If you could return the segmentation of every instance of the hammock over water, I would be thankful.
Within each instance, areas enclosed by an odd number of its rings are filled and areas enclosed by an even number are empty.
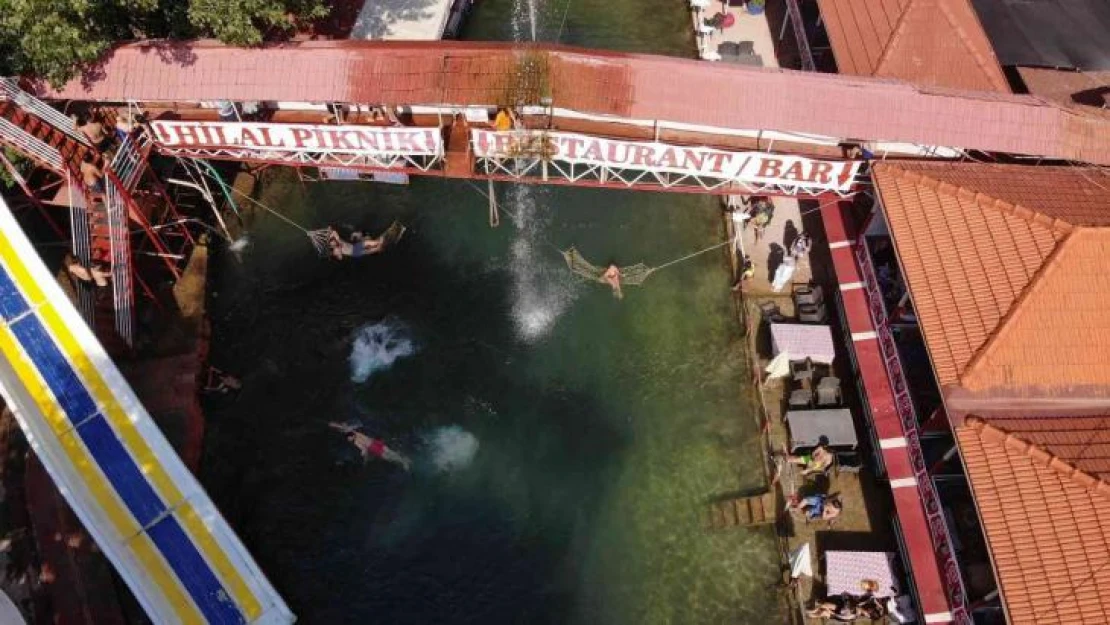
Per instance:
[[[309,238],[317,252],[322,256],[329,256],[331,253],[331,235],[332,229],[328,228],[315,230],[306,230],[302,228]],[[407,228],[396,219],[381,236],[384,246],[387,247],[394,245],[401,239]]]
[[[576,274],[592,281],[602,282],[605,269],[594,265],[585,260],[574,247],[561,251],[569,269]],[[621,285],[641,285],[655,269],[643,263],[639,263],[628,267],[620,267]]]

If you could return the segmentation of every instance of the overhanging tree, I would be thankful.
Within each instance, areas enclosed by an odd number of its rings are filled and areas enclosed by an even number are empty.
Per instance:
[[[324,17],[329,11],[323,0],[0,0],[0,73],[22,73],[38,75],[56,84],[63,83],[117,42],[148,38],[178,38],[215,37],[229,44],[252,45],[293,32],[299,24]]]

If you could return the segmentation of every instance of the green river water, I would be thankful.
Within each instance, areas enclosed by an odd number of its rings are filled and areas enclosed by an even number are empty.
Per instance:
[[[354,183],[301,184],[287,171],[266,178],[260,200],[312,229],[336,222],[376,232],[397,218],[410,227],[401,244],[382,256],[341,263],[318,258],[302,232],[261,212],[249,225],[251,245],[238,257],[226,251],[215,259],[213,362],[245,378],[239,398],[211,408],[202,479],[302,623],[529,624],[779,623],[784,620],[780,597],[766,588],[778,575],[777,545],[770,529],[706,533],[702,523],[707,500],[761,486],[757,425],[749,404],[747,366],[730,293],[726,254],[720,249],[661,270],[617,302],[606,288],[571,276],[556,249],[574,245],[593,262],[658,265],[723,240],[718,201],[700,196],[499,185],[503,224],[489,228],[486,201],[467,183],[416,179],[407,187]],[[687,56],[693,51],[685,7],[676,0],[572,2],[562,36],[563,43]],[[470,39],[531,39],[527,0],[482,0],[464,33]],[[340,435],[325,426],[332,421],[355,421],[416,461],[411,475],[383,463],[360,464]],[[539,4],[535,12],[538,38],[554,40],[566,6]]]

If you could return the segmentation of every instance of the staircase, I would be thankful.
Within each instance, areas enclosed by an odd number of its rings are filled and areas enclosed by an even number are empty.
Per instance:
[[[69,189],[72,253],[87,267],[97,262],[111,265],[111,296],[90,284],[76,282],[78,309],[110,353],[132,348],[134,340],[134,311],[133,266],[131,254],[130,220],[135,219],[150,233],[150,227],[141,211],[136,210],[130,193],[144,173],[149,146],[128,140],[104,171],[105,194],[95,193],[81,182],[80,165],[85,155],[98,152],[86,136],[75,128],[72,120],[57,110],[20,89],[15,79],[1,78],[0,83],[0,141],[9,145],[62,178]],[[113,165],[121,168],[122,177],[112,172]],[[180,274],[173,266],[174,277]]]

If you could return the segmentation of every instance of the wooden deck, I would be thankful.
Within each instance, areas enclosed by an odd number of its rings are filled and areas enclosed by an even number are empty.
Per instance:
[[[861,472],[833,471],[825,478],[804,480],[794,465],[783,466],[778,481],[771,486],[783,503],[791,494],[836,493],[844,504],[843,513],[832,522],[809,522],[787,512],[778,513],[777,525],[783,562],[784,577],[789,575],[789,555],[808,542],[811,549],[813,577],[802,576],[791,588],[798,609],[792,614],[791,622],[815,625],[824,621],[805,617],[804,609],[825,596],[823,554],[829,550],[898,551],[892,525],[893,507],[888,488],[873,472],[866,460]],[[766,282],[749,281],[737,296],[748,331],[750,353],[765,425],[765,452],[771,466],[773,454],[789,441],[789,432],[783,419],[790,387],[782,380],[765,380],[762,371],[771,358],[769,327],[761,323],[759,303],[770,300],[779,304],[780,312],[789,318],[795,314],[789,290],[776,294],[766,289]],[[828,247],[815,201],[802,201],[792,216],[800,230],[810,231],[814,245],[805,268],[805,279],[821,285],[827,294],[837,288],[832,275]],[[847,405],[855,417],[861,455],[866,457],[868,440],[862,410],[847,370],[847,346],[838,341],[835,367],[839,378],[846,382],[843,388]],[[828,311],[835,338],[841,336],[833,301],[827,301]],[[758,274],[767,272],[760,259],[755,258]],[[785,217],[777,203],[775,221]],[[734,236],[734,222],[727,220],[730,236]],[[733,267],[737,267],[736,250],[733,248]],[[794,281],[801,281],[801,265]]]

